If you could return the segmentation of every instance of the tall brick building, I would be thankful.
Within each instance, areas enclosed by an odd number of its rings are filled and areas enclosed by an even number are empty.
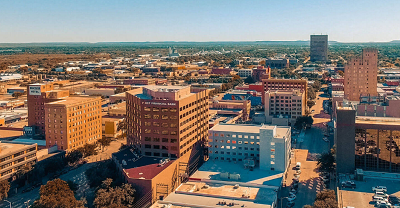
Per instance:
[[[198,144],[202,145],[206,143],[208,138],[208,91],[206,90],[196,93],[192,93],[189,86],[144,86],[142,92],[132,91],[126,92],[127,114],[126,119],[128,127],[127,134],[127,140],[128,144],[136,146],[145,156],[156,156],[176,158],[181,157],[190,152]]]
[[[377,49],[368,48],[363,50],[362,57],[354,58],[349,61],[345,66],[345,77],[344,84],[345,98],[351,101],[359,101],[361,96],[377,96],[377,77],[378,65],[377,67],[378,59],[378,53]]]
[[[102,137],[101,136],[101,98],[98,96],[69,96],[69,90],[54,90],[53,84],[49,83],[44,84],[32,84],[28,86],[28,125],[34,127],[37,134],[42,135],[46,140],[46,146],[49,147],[56,145],[61,150],[68,150],[83,146],[87,143],[91,143]]]
[[[262,79],[263,87],[262,102],[265,103],[265,92],[275,90],[281,91],[294,90],[299,90],[305,94],[305,98],[307,98],[307,86],[308,88],[307,80],[297,79]]]

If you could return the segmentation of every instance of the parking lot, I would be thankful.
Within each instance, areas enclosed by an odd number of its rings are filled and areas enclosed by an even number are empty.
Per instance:
[[[387,194],[392,195],[396,195],[394,196],[400,197],[400,180],[380,178],[375,178],[367,177],[362,181],[353,181],[357,184],[355,189],[345,188],[341,189],[339,193],[339,204],[342,203],[343,207],[348,206],[358,208],[364,208],[375,207],[375,203],[373,203],[372,198],[374,196],[374,192],[372,191],[372,187],[379,186],[387,186]],[[342,177],[341,176],[342,180],[346,180],[350,177]]]

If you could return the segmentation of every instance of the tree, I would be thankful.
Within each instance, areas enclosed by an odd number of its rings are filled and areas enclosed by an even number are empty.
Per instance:
[[[54,179],[56,180],[49,181],[44,185],[40,188],[40,194],[39,199],[34,202],[34,207],[37,208],[76,208],[74,207],[83,208],[84,206],[84,200],[76,200],[73,192],[70,188],[66,182],[60,179]]]
[[[97,155],[96,145],[94,144],[85,144],[84,147],[81,147],[77,149],[78,151],[82,152],[84,157],[87,157],[93,155]]]
[[[95,201],[94,199],[94,204],[96,208],[111,207],[132,207],[135,198],[134,197],[135,191],[130,184],[123,184],[120,186],[115,187],[111,186],[113,180],[109,178],[108,178],[102,182],[102,184],[101,188],[97,191]]]
[[[6,180],[2,180],[4,181],[0,181],[0,200],[2,200],[8,197],[8,193],[10,189],[10,185],[8,181]]]
[[[318,158],[317,167],[320,172],[327,172],[329,173],[334,171],[335,169],[335,157],[333,153],[333,151],[331,151],[327,153],[322,153],[320,157]]]
[[[98,141],[102,147],[103,148],[110,145],[111,141],[111,138],[105,137],[102,138],[98,140]]]
[[[312,89],[313,87],[316,92],[320,90],[322,85],[321,86],[321,82],[317,80],[316,79],[312,85]]]
[[[115,166],[111,160],[105,160],[107,161],[103,161],[99,162],[94,166],[86,170],[85,174],[87,177],[89,186],[92,187],[99,187],[105,179],[109,178],[116,179],[117,177],[117,172]]]
[[[312,100],[308,100],[307,103],[307,105],[309,108],[310,109],[315,105],[315,101]]]
[[[308,88],[307,92],[307,96],[309,100],[314,100],[316,97],[316,93],[314,89],[315,88],[309,87],[311,88]]]
[[[338,73],[340,76],[344,77],[344,75],[345,75],[343,71],[339,70]]]
[[[337,208],[338,206],[337,200],[336,199],[336,195],[334,190],[326,190],[317,194],[314,204],[313,208]]]
[[[254,79],[252,78],[254,77],[248,76],[244,81],[245,83],[249,83],[250,84],[255,83]]]
[[[77,162],[83,158],[83,153],[81,151],[77,150],[74,150],[70,152],[66,155],[65,159],[67,163],[73,164]]]
[[[313,118],[310,116],[302,116],[297,118],[295,123],[294,126],[295,128],[300,130],[308,128],[311,128],[311,126],[313,123]]]

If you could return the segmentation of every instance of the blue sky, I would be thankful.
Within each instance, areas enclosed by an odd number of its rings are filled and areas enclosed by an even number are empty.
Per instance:
[[[310,34],[328,34],[330,40],[349,42],[386,41],[400,39],[400,0],[274,0],[167,0],[31,0],[0,0],[0,42],[115,42],[123,41],[130,42],[153,41],[244,41],[267,40],[308,40]]]

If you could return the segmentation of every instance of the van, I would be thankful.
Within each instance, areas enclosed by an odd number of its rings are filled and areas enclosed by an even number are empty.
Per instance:
[[[296,165],[296,169],[299,170],[301,169],[301,162],[297,162]]]

